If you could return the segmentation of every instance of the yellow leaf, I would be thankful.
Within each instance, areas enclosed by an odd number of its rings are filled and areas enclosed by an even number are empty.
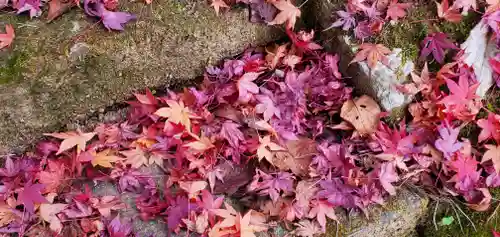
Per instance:
[[[92,154],[94,157],[91,162],[91,163],[94,167],[98,165],[102,167],[108,168],[112,168],[113,167],[112,163],[113,163],[123,159],[119,157],[114,155],[113,156],[114,152],[109,149],[107,149],[98,153],[93,152]]]

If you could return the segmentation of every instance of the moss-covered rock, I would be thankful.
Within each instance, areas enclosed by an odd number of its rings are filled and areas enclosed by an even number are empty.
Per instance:
[[[339,216],[341,220],[339,226],[333,223],[330,223],[326,236],[329,237],[343,236],[358,237],[385,237],[392,236],[405,237],[410,236],[416,232],[415,228],[421,219],[427,212],[429,199],[425,196],[421,196],[411,191],[405,189],[401,189],[396,196],[390,198],[384,206],[376,205],[370,206],[366,211],[366,215],[363,213],[350,213]]]
[[[181,84],[186,85],[202,73],[204,67],[225,57],[235,55],[251,44],[257,45],[278,39],[283,33],[279,28],[249,23],[246,10],[234,10],[221,16],[216,16],[214,10],[203,0],[180,1],[176,0],[158,0],[149,6],[139,1],[134,3],[125,1],[121,9],[137,14],[137,21],[127,24],[125,32],[110,32],[104,29],[100,23],[84,15],[81,9],[76,8],[49,24],[37,19],[31,21],[25,16],[20,16],[4,13],[0,16],[0,29],[6,24],[12,24],[16,32],[16,37],[12,46],[0,51],[0,128],[0,153],[18,151],[33,143],[42,133],[64,128],[69,123],[78,123],[85,119],[88,115],[129,98],[132,92],[149,87],[167,87]],[[75,57],[75,45],[84,45],[88,47]]]

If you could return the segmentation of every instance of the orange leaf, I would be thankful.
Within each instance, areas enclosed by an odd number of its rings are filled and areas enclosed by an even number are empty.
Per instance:
[[[379,105],[369,96],[364,95],[354,100],[349,100],[344,103],[341,109],[340,117],[351,123],[354,127],[361,135],[370,134],[375,131],[379,121],[379,115],[381,111]]]
[[[386,55],[390,53],[391,51],[383,45],[381,44],[375,44],[365,43],[361,45],[360,46],[360,52],[358,52],[352,62],[358,62],[366,59],[368,61],[368,65],[370,68],[374,68],[379,60],[380,61],[384,64],[388,66]]]
[[[112,163],[113,163],[123,159],[119,157],[114,155],[114,152],[109,149],[107,149],[103,151],[98,153],[93,152],[92,155],[94,156],[91,162],[91,163],[94,167],[98,165],[102,167],[108,168],[112,168],[113,167]]]
[[[286,28],[293,29],[297,18],[301,16],[301,13],[300,9],[295,6],[288,0],[278,0],[280,1],[276,1],[272,2],[273,5],[281,11],[272,21],[268,23],[269,25],[282,24],[286,22],[287,22],[287,24]]]
[[[391,53],[391,50],[390,50],[383,45],[379,44],[364,43],[360,45],[360,51],[356,54],[354,58],[350,63],[356,62],[360,62],[366,60],[367,60],[368,64],[368,65],[371,69],[375,68],[376,65],[378,61],[379,61],[385,65],[388,66],[388,60],[386,56],[387,54]]]
[[[5,34],[0,34],[0,49],[4,48],[10,45],[15,37],[14,29],[13,29],[12,25],[8,24],[5,26],[6,32]]]
[[[93,132],[89,133],[82,133],[78,128],[76,132],[75,132],[51,133],[44,133],[44,135],[49,136],[51,136],[59,139],[63,139],[62,143],[60,144],[58,152],[56,153],[57,155],[65,151],[74,147],[75,146],[77,146],[77,153],[78,153],[85,150],[86,142],[87,142],[93,138],[93,137],[97,134]]]

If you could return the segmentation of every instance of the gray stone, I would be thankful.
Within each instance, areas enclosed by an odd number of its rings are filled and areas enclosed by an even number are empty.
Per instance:
[[[368,208],[368,218],[362,213],[357,212],[346,215],[339,214],[340,220],[340,229],[344,236],[357,237],[405,237],[410,236],[415,233],[415,229],[420,219],[424,217],[427,211],[429,199],[421,196],[415,193],[405,189],[400,189],[396,196],[390,198],[384,206],[374,205]],[[332,227],[328,236],[335,236],[336,227]]]
[[[370,69],[365,62],[355,63],[350,64],[355,54],[356,45],[352,44],[348,37],[344,36],[347,32],[334,28],[324,31],[321,30],[329,28],[333,21],[332,13],[345,3],[344,1],[334,0],[317,0],[312,2],[306,14],[310,19],[311,23],[318,29],[320,40],[324,42],[323,46],[329,51],[340,54],[340,58],[339,69],[354,87],[359,94],[366,94],[376,99],[384,110],[389,111],[397,108],[401,108],[411,102],[411,98],[396,90],[396,85],[403,83],[410,72],[409,68],[413,68],[412,63],[402,65],[401,61],[401,57],[395,54],[390,57],[392,61],[390,68],[380,63],[373,69]]]
[[[82,123],[98,111],[112,106],[116,103],[130,99],[132,92],[140,91],[147,87],[163,90],[172,86],[191,85],[197,77],[202,75],[204,67],[217,62],[225,57],[233,56],[241,52],[249,45],[260,45],[280,38],[284,34],[279,28],[249,23],[246,9],[234,9],[217,17],[214,11],[205,0],[190,0],[182,2],[175,0],[159,0],[150,5],[146,5],[141,1],[123,1],[120,9],[137,14],[138,20],[127,24],[125,32],[110,32],[94,19],[85,16],[81,9],[75,8],[49,24],[40,19],[28,20],[28,17],[5,13],[0,15],[1,29],[6,23],[14,25],[16,36],[13,45],[0,51],[0,128],[0,153],[21,152],[40,138],[42,133],[63,130],[67,124]]]

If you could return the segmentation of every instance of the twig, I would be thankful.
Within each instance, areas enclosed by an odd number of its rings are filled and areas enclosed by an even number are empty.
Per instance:
[[[488,223],[495,217],[497,212],[500,208],[500,204],[498,204],[496,208],[494,210],[492,214],[488,217],[487,222]]]
[[[461,219],[458,212],[457,212],[455,207],[452,205],[452,208],[457,218],[457,220],[461,229],[462,233],[463,231],[463,227],[461,223]]]
[[[307,0],[301,4],[298,8],[300,8],[304,6],[309,0]]]
[[[436,221],[436,215],[439,203],[439,200],[437,200],[434,211],[433,216],[433,222],[436,232],[438,229],[438,227]]]
[[[476,231],[477,231],[476,227],[474,223],[464,211],[460,208],[458,204],[457,204],[452,200],[451,199],[451,203],[455,205],[460,212],[468,219],[472,226],[475,232]]]

